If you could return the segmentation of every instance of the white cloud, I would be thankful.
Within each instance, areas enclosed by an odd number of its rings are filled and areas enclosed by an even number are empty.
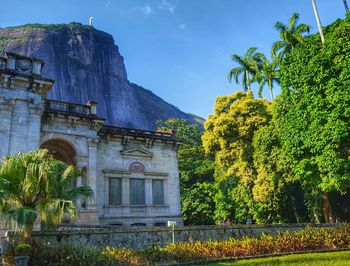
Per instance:
[[[178,27],[183,30],[186,29],[186,24],[179,24]]]
[[[167,10],[172,14],[174,14],[176,7],[176,5],[171,3],[166,0],[162,0],[159,6],[157,7],[160,9]]]
[[[153,9],[151,8],[149,4],[146,5],[142,7],[137,8],[137,10],[141,12],[145,17],[146,15],[146,17],[154,13]]]

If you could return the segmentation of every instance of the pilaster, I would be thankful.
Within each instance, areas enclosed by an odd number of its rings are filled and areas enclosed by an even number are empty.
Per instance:
[[[28,151],[32,151],[37,150],[40,146],[41,121],[41,119],[44,109],[44,104],[41,100],[41,102],[37,102],[31,101],[33,102],[29,102],[29,113],[28,134]]]
[[[77,167],[81,170],[87,167],[87,183],[93,190],[94,194],[92,198],[86,200],[85,208],[79,208],[79,216],[76,224],[83,225],[99,225],[99,214],[96,203],[96,172],[97,144],[97,140],[93,139],[88,139],[88,158],[77,158]],[[84,184],[82,177],[77,177],[77,186]]]
[[[1,124],[0,131],[0,160],[5,156],[9,155],[9,146],[10,140],[11,126],[12,116],[13,104],[13,100],[5,98],[0,96],[0,126]]]
[[[97,151],[98,139],[96,138],[89,138],[88,141],[88,171],[87,175],[88,179],[88,184],[92,189],[94,193],[94,195],[89,202],[87,208],[89,209],[93,209],[97,207],[96,205],[97,189]]]

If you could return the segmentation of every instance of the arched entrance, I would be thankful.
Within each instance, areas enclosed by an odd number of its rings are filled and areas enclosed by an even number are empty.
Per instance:
[[[50,139],[46,141],[41,144],[40,149],[46,149],[48,150],[50,155],[52,155],[55,159],[65,163],[69,165],[73,165],[76,166],[76,158],[77,153],[73,145],[66,141],[62,139]],[[62,223],[65,224],[70,224],[71,222],[70,218],[67,216],[63,219]],[[70,183],[70,188],[74,188],[76,185],[77,180],[72,180],[71,185]],[[78,205],[81,205],[81,202],[77,202]]]
[[[39,147],[42,149],[47,149],[52,156],[56,159],[70,165],[76,165],[76,151],[74,147],[71,144],[64,140],[60,139],[51,139],[46,141]]]

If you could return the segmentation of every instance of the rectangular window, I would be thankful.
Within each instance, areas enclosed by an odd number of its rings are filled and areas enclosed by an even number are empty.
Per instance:
[[[122,203],[121,201],[122,197],[121,178],[110,178],[109,181],[109,204],[112,205],[121,205]]]
[[[153,205],[164,205],[164,189],[163,180],[152,180],[152,184],[153,200]]]
[[[130,204],[133,205],[145,205],[145,180],[143,179],[130,179]]]

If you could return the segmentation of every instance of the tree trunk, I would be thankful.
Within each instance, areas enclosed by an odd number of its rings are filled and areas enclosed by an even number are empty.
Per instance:
[[[315,16],[319,32],[321,38],[321,42],[324,43],[325,41],[324,33],[322,27],[318,11],[317,6],[315,0],[312,0],[312,3]]]
[[[33,225],[29,225],[25,227],[23,231],[23,240],[25,243],[29,243],[30,242],[33,229]]]
[[[248,85],[248,90],[250,93],[251,89],[251,81],[250,80],[248,71],[246,69],[246,78]]]
[[[329,196],[327,192],[322,192],[323,208],[325,223],[334,223],[335,221],[333,214],[333,213],[329,199]]]
[[[272,102],[274,98],[273,93],[273,87],[272,83],[273,85],[272,81],[269,81],[269,86],[271,99]]]
[[[346,14],[349,13],[349,8],[347,2],[347,0],[343,0],[344,5],[346,12]]]

